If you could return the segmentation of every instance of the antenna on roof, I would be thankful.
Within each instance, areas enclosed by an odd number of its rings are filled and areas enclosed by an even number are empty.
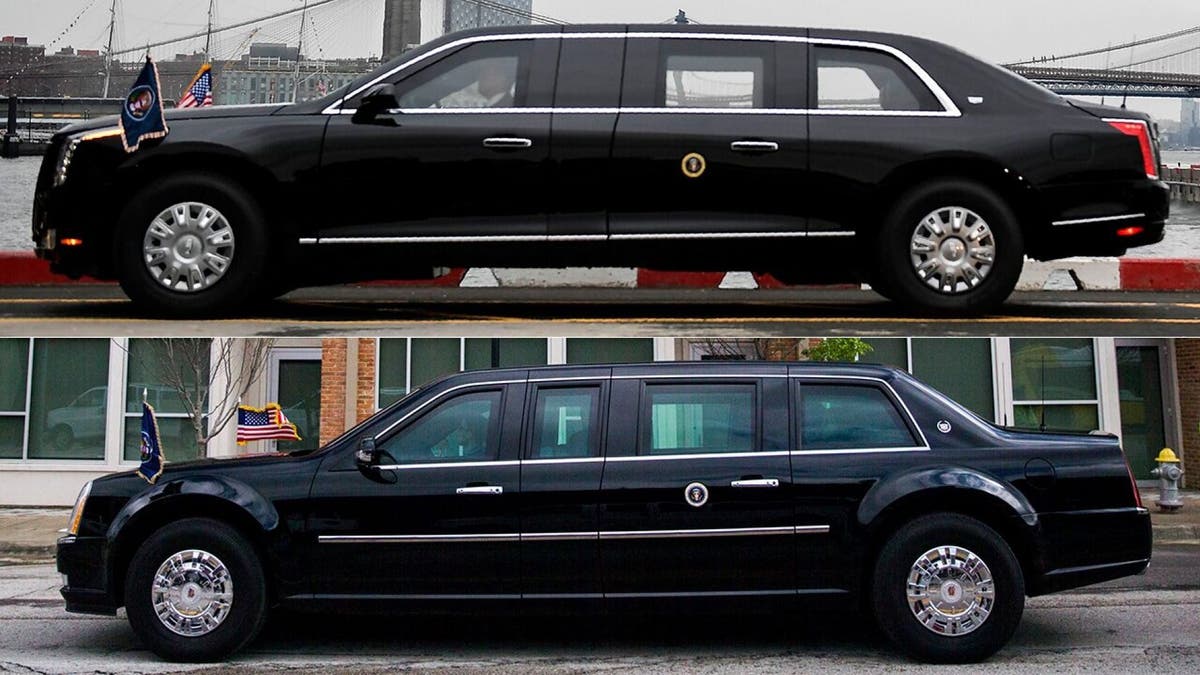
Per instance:
[[[679,9],[674,21],[677,24],[689,24],[690,22],[686,15],[686,11]]]

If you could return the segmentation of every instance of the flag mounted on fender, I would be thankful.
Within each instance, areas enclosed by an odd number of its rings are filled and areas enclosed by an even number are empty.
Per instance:
[[[120,124],[123,145],[126,152],[131,153],[137,150],[142,141],[165,137],[169,131],[165,120],[157,69],[148,55],[145,64],[122,106]]]
[[[143,413],[141,423],[141,464],[136,472],[152,485],[163,471],[164,460],[158,426],[153,407],[143,400]]]
[[[213,105],[213,89],[212,68],[211,64],[205,63],[199,70],[193,79],[185,89],[176,107],[181,108],[206,107]]]
[[[280,406],[276,403],[270,403],[261,409],[248,406],[238,406],[237,445],[245,445],[248,441],[267,440],[284,440],[297,441],[301,440],[297,428],[284,414]]]

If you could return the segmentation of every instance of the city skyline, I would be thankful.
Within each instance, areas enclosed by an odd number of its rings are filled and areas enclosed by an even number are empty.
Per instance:
[[[734,6],[715,0],[614,0],[604,3],[584,3],[577,0],[534,0],[533,12],[572,22],[661,22],[669,20],[681,6],[697,22],[829,26],[908,33],[943,41],[990,61],[1003,62],[1073,52],[1200,25],[1200,6],[1188,0],[1162,0],[1154,12],[1130,13],[1104,11],[1106,7],[1118,8],[1115,0],[1091,3],[1074,0],[1050,4],[1018,0],[999,6],[992,3],[902,0],[889,3],[827,0],[784,6],[765,0],[747,0]],[[102,48],[107,38],[108,2],[95,2],[59,40],[54,40],[82,9],[83,3],[33,3],[26,0],[0,0],[0,34],[28,36],[31,43],[46,45],[48,53],[66,45],[79,49]],[[314,57],[337,58],[378,56],[382,50],[383,0],[345,0],[336,4],[337,10],[321,8],[308,18],[305,39]],[[121,21],[114,44],[119,49],[204,29],[208,3],[195,0],[118,0]],[[218,25],[225,25],[300,6],[302,0],[243,0],[237,3],[218,1]],[[255,42],[297,42],[299,15],[273,22],[251,37]],[[213,51],[220,58],[232,58],[248,40],[248,29],[213,36]],[[1182,108],[1177,100],[1138,99],[1130,104],[1163,119],[1179,120]],[[184,53],[203,50],[203,38],[173,45],[168,51]]]

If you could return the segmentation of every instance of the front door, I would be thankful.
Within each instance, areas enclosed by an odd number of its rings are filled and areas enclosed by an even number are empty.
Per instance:
[[[786,446],[787,406],[784,379],[761,380],[751,377],[714,380],[615,379],[613,387],[609,448],[603,479],[600,542],[604,593],[607,598],[695,597],[709,595],[791,595],[795,593],[795,536],[790,461]]]
[[[516,451],[520,432],[523,385],[496,385],[475,386],[438,397],[422,408],[419,400],[399,412],[395,426],[376,435],[382,458],[379,469],[359,470],[350,453],[319,473],[312,489],[310,529],[315,537],[314,591],[318,596],[439,600],[474,598],[518,598],[519,525],[517,508],[521,483]]]
[[[1137,480],[1151,480],[1150,470],[1156,466],[1154,459],[1164,447],[1171,447],[1179,453],[1167,420],[1175,418],[1174,407],[1166,394],[1166,377],[1169,366],[1166,340],[1118,340],[1116,349],[1122,444]]]
[[[774,42],[680,38],[663,40],[633,37],[628,40],[624,92],[613,148],[613,189],[610,231],[614,239],[719,237],[723,234],[761,233],[774,237],[797,237],[806,235],[807,116],[799,111],[785,112],[777,101],[777,67],[791,78],[804,78],[804,49],[777,49]]]
[[[320,447],[321,359],[323,351],[319,348],[277,348],[272,351],[268,364],[268,399],[278,403],[289,421],[296,425],[299,441],[266,441],[268,451],[280,451],[313,450]]]
[[[320,172],[328,214],[318,235],[322,244],[460,242],[464,237],[490,241],[500,238],[545,236],[546,185],[550,140],[550,87],[537,83],[552,77],[558,39],[536,39],[472,43],[447,56],[403,70],[393,79],[400,108],[357,123],[350,114],[332,116],[327,129]]]

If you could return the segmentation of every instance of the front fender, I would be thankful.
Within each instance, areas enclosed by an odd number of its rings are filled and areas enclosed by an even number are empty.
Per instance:
[[[267,533],[279,527],[280,517],[273,504],[246,483],[224,476],[194,475],[166,480],[156,484],[127,502],[114,518],[108,529],[106,537],[110,546],[114,544],[128,525],[159,506],[187,497],[197,497],[215,499],[234,505],[256,522]]]
[[[993,498],[1002,502],[1028,526],[1033,527],[1038,525],[1038,515],[1032,505],[1022,493],[1007,483],[977,470],[954,466],[926,467],[888,477],[878,482],[869,490],[860,503],[857,513],[857,519],[860,525],[867,526],[891,506],[910,496],[926,491],[947,489],[966,490]]]

